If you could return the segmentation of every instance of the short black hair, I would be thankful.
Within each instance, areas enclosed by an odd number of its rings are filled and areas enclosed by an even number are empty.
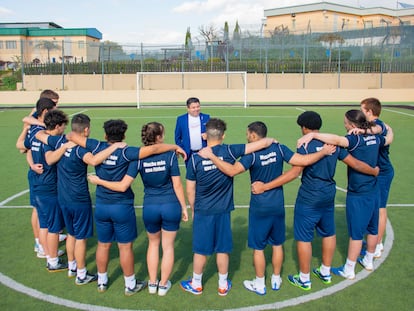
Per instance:
[[[319,130],[322,126],[322,120],[319,114],[313,111],[306,111],[299,115],[297,119],[297,123],[300,127],[304,127],[310,130]]]
[[[46,127],[46,129],[51,130],[55,129],[58,125],[60,126],[64,124],[68,124],[68,118],[66,114],[62,111],[57,109],[55,109],[47,112],[44,118],[44,122]]]
[[[256,134],[261,138],[262,138],[266,137],[267,133],[267,127],[264,122],[259,121],[255,121],[255,122],[250,123],[247,128],[249,132],[252,132]]]
[[[187,99],[186,104],[188,108],[192,103],[200,103],[199,99],[195,97],[191,97]]]
[[[117,120],[109,120],[105,122],[103,128],[104,128],[107,139],[107,141],[112,143],[115,142],[121,142],[125,138],[125,134],[128,127],[128,126],[125,121],[119,119]]]
[[[86,114],[80,113],[78,114],[77,114],[72,117],[71,124],[72,131],[79,133],[83,132],[85,128],[90,128],[90,118]]]

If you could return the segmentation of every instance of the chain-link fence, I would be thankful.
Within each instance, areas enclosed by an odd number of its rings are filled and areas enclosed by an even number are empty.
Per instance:
[[[265,37],[261,31],[257,33],[246,32],[234,39],[206,41],[202,39],[194,39],[186,45],[122,45],[112,42],[95,42],[87,44],[83,41],[27,41],[15,42],[15,55],[5,55],[4,51],[12,50],[5,46],[0,51],[0,59],[6,57],[15,61],[7,62],[7,66],[21,66],[24,74],[32,75],[41,74],[92,74],[150,72],[244,71],[251,73],[305,73],[350,72],[354,73],[373,72],[414,72],[414,26],[403,25],[392,27],[387,25],[385,27],[326,33],[308,33],[297,34],[286,31],[274,32]],[[10,41],[2,41],[2,45],[11,45]]]

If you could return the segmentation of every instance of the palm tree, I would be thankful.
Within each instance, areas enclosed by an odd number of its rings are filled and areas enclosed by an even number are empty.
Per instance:
[[[50,65],[50,51],[56,49],[56,50],[60,49],[60,46],[56,43],[54,41],[42,40],[44,41],[40,41],[36,46],[38,48],[45,49],[47,50],[48,58],[48,62]]]

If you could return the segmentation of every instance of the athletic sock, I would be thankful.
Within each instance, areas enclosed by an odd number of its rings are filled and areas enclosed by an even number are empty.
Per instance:
[[[68,261],[68,269],[72,270],[73,271],[77,270],[77,265],[76,260],[72,260],[74,261]]]
[[[300,271],[299,275],[301,282],[305,283],[306,282],[310,281],[310,273],[304,273]]]
[[[369,263],[372,263],[373,262],[374,254],[375,253],[371,253],[367,251],[365,255],[365,261]]]
[[[327,276],[330,275],[330,271],[331,267],[330,266],[326,266],[322,264],[321,263],[320,270],[320,271],[323,276]]]
[[[260,277],[256,276],[255,282],[256,288],[261,290],[265,288],[265,277]]]
[[[98,284],[107,284],[108,282],[108,276],[107,272],[101,273],[98,272]]]
[[[271,280],[271,284],[275,284],[275,283],[277,284],[277,288],[279,288],[282,282],[282,280],[280,274],[278,275],[272,274]]]
[[[39,238],[35,238],[34,241],[35,239],[35,244],[38,245],[40,245]]]
[[[131,289],[135,288],[136,284],[136,281],[135,274],[134,274],[130,276],[124,276],[125,286],[126,287],[130,288]]]
[[[87,272],[86,268],[79,269],[78,267],[77,272],[77,277],[82,280],[83,279],[86,277],[86,272]]]
[[[347,258],[346,262],[344,266],[344,273],[346,274],[350,274],[350,273],[354,274],[355,272],[355,267],[356,263],[355,261],[351,261],[351,260]]]
[[[197,274],[193,272],[192,283],[192,287],[195,288],[201,288],[202,286],[202,275],[204,274],[200,273],[202,274]]]
[[[222,274],[219,273],[218,276],[219,274],[219,280],[218,285],[219,283],[219,288],[227,288],[227,283],[228,273]]]
[[[47,264],[48,262],[49,266],[54,267],[56,267],[58,263],[58,257],[53,258],[49,257],[47,259]]]

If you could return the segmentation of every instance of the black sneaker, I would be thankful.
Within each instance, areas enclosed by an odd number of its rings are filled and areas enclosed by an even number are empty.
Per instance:
[[[68,269],[68,267],[67,263],[65,263],[59,260],[56,266],[51,266],[48,262],[47,265],[47,270],[52,273],[55,272],[59,272],[64,271]]]
[[[136,280],[136,284],[134,288],[130,289],[132,288],[126,287],[125,290],[125,295],[127,296],[131,296],[137,293],[145,288],[146,288],[147,284],[145,281],[140,281]]]
[[[76,277],[75,284],[78,285],[85,285],[91,282],[97,281],[98,277],[97,274],[94,275],[87,272],[84,278],[82,279],[81,279],[78,277]]]

